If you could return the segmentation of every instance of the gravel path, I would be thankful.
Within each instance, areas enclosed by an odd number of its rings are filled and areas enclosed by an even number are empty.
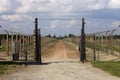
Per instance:
[[[54,48],[59,47],[54,51],[52,50],[54,55],[53,55],[50,60],[50,58],[44,59],[44,62],[48,62],[46,64],[40,65],[29,65],[24,69],[20,71],[13,73],[5,75],[4,76],[0,78],[0,80],[120,80],[120,78],[114,77],[116,76],[111,76],[109,73],[102,71],[99,69],[92,67],[89,63],[83,64],[79,62],[79,58],[77,59],[72,58],[74,59],[72,59],[67,56],[68,55],[68,51],[73,52],[74,52],[73,50],[68,48],[63,42],[58,42],[60,43],[56,43],[58,44],[54,46]],[[59,54],[57,52],[58,50]],[[71,55],[73,54],[72,52]],[[60,54],[65,54],[63,55]],[[64,51],[63,49],[64,47]],[[55,54],[56,53],[58,54]]]
[[[11,74],[7,75],[0,79],[1,80],[120,80],[120,78],[115,78],[117,77],[112,76],[109,74],[98,69],[94,68],[88,64],[84,64],[77,62],[67,61],[69,62],[64,62],[52,63],[44,65],[33,65],[29,66],[23,71],[18,72]]]

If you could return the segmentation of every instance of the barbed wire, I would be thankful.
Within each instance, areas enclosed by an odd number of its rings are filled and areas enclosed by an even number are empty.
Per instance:
[[[71,19],[64,19],[60,18],[54,19],[46,19],[48,18],[44,19],[40,19],[40,18],[37,20],[58,20],[65,21],[76,20],[82,20],[80,19],[73,19],[75,18]]]

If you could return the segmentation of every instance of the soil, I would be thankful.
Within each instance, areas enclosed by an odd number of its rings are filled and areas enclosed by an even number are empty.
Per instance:
[[[84,64],[80,62],[79,61],[79,56],[78,52],[74,49],[71,48],[66,44],[62,41],[57,42],[49,51],[49,55],[50,54],[52,55],[45,57],[45,55],[42,59],[42,62],[45,64],[39,65],[29,65],[25,68],[22,70],[9,74],[7,74],[1,77],[0,80],[120,80],[120,78],[118,78],[106,72],[102,71],[99,69],[92,67],[90,63],[86,63]]]

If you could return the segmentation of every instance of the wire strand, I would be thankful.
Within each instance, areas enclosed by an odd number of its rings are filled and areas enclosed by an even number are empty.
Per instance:
[[[63,21],[67,20],[65,21],[76,20],[82,20],[80,19],[37,19],[40,20],[65,20]]]

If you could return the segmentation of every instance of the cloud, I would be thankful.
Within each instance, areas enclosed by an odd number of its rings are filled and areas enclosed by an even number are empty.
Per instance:
[[[26,0],[28,1],[24,0],[18,0],[16,1],[22,5],[18,7],[15,11],[18,13],[22,13],[37,12],[52,12],[53,14],[60,15],[67,15],[67,13],[68,13],[76,11],[87,10],[97,10],[105,8],[106,2],[107,1],[101,0],[96,0],[98,1],[94,0],[86,0],[82,1],[80,0],[78,1],[74,0],[76,1],[70,0]]]
[[[12,15],[1,15],[1,18],[4,20],[13,21],[17,21],[25,19],[33,19],[31,18],[33,17],[22,14],[16,14]]]
[[[2,15],[1,18],[5,20],[15,21],[16,20],[20,20],[21,18],[21,16],[17,15]]]
[[[10,26],[13,30],[16,29],[20,29],[21,28],[20,25],[22,24],[18,23],[14,23],[16,24],[11,24]]]
[[[18,24],[20,21],[20,24],[19,25],[25,27],[27,26],[29,32],[30,28],[32,29],[31,25],[33,24],[34,27],[34,20],[31,18],[37,17],[41,19],[50,18],[56,19],[58,18],[65,19],[63,18],[70,19],[79,18],[85,17],[87,21],[88,19],[91,21],[91,25],[95,28],[96,28],[94,31],[100,30],[104,26],[110,25],[114,26],[118,24],[119,24],[120,17],[119,12],[120,14],[119,8],[120,10],[120,1],[118,0],[0,0],[0,21],[1,25],[8,26],[8,28],[11,24],[13,26],[17,26],[18,28]],[[46,32],[46,29],[54,30],[56,30],[56,32],[60,30],[62,31],[64,29],[72,29],[68,31],[73,31],[77,30],[78,26],[80,27],[80,22],[73,20],[69,21],[47,21],[40,21],[40,28],[42,25],[45,29]],[[31,24],[27,24],[26,20],[31,20]],[[67,30],[64,30],[65,34]],[[43,26],[48,26],[46,28]],[[21,29],[16,28],[16,29],[20,30]],[[9,27],[11,28],[13,28],[14,27]],[[102,26],[102,27],[100,26],[101,24]],[[90,30],[93,31],[93,30],[94,29]],[[98,23],[99,22],[101,23]],[[95,27],[96,26],[98,27]]]
[[[17,0],[0,0],[0,13],[6,13],[4,12],[9,13],[14,13],[17,7],[19,7],[20,4],[17,2],[15,1]]]
[[[17,13],[24,13],[35,12],[46,11],[50,11],[50,7],[51,8],[49,3],[48,5],[49,0],[18,0],[16,1],[22,5],[18,7],[15,11]]]
[[[28,12],[30,9],[33,9],[29,7],[33,5],[30,4],[34,1],[32,0],[16,0],[17,2],[21,4],[22,5],[18,7],[15,11],[15,12],[22,13]]]
[[[112,21],[111,27],[116,28],[118,28],[119,24],[120,26],[120,21],[114,21],[113,23]]]
[[[72,2],[70,1],[72,0],[69,1],[67,0],[67,2],[65,0],[64,2],[63,0],[62,1],[60,0],[26,0],[28,1],[24,0],[18,0],[16,1],[22,5],[20,6],[17,8],[16,8],[15,12],[18,13],[22,13],[37,12],[45,12],[54,13],[54,16],[56,14],[57,16],[57,13],[61,13],[62,14],[67,13],[71,11],[72,11],[72,5],[67,5],[67,8],[66,6],[67,3],[68,2]],[[66,2],[65,4],[62,3],[65,2]]]
[[[70,21],[69,22],[70,25],[74,25],[78,22],[76,20],[72,20]]]
[[[97,0],[99,1],[95,1],[90,5],[88,5],[88,8],[91,10],[98,10],[103,9],[107,6],[106,5],[105,1],[101,1]]]
[[[51,21],[50,28],[53,29],[63,29],[74,28],[78,27],[78,24],[80,27],[79,21],[77,21],[73,19],[74,20],[66,21],[61,20],[63,21],[59,20]]]
[[[112,5],[117,6],[119,6],[116,8],[120,8],[119,3],[120,5],[120,2],[116,0],[87,0],[81,1],[83,0],[76,0],[78,1],[74,0],[75,1],[71,0],[26,0],[28,1],[24,0],[16,0],[16,3],[22,4],[16,8],[15,11],[17,13],[23,13],[38,12],[46,12],[51,13],[54,15],[52,16],[57,16],[62,15],[60,16],[68,15],[70,13],[78,11],[80,12],[81,11],[96,10],[106,9],[113,8]]]
[[[58,21],[54,21],[51,23],[51,27],[49,28],[54,29],[57,27],[58,23]]]
[[[66,23],[68,28],[69,28],[73,27],[78,26],[78,21],[74,20],[71,20]]]
[[[118,0],[111,0],[108,4],[109,9],[110,8],[114,8],[116,9],[120,8],[120,1]]]
[[[89,10],[98,10],[108,8],[120,8],[120,1],[116,0],[83,0],[85,1],[81,0],[73,0],[75,1],[71,0],[0,0],[0,12],[12,11],[18,13],[22,13],[37,12],[51,12],[57,14],[57,13],[60,14],[58,13],[64,14],[76,11]]]
[[[0,0],[0,13],[3,12],[8,11],[10,8],[11,7],[10,2],[9,0]]]

